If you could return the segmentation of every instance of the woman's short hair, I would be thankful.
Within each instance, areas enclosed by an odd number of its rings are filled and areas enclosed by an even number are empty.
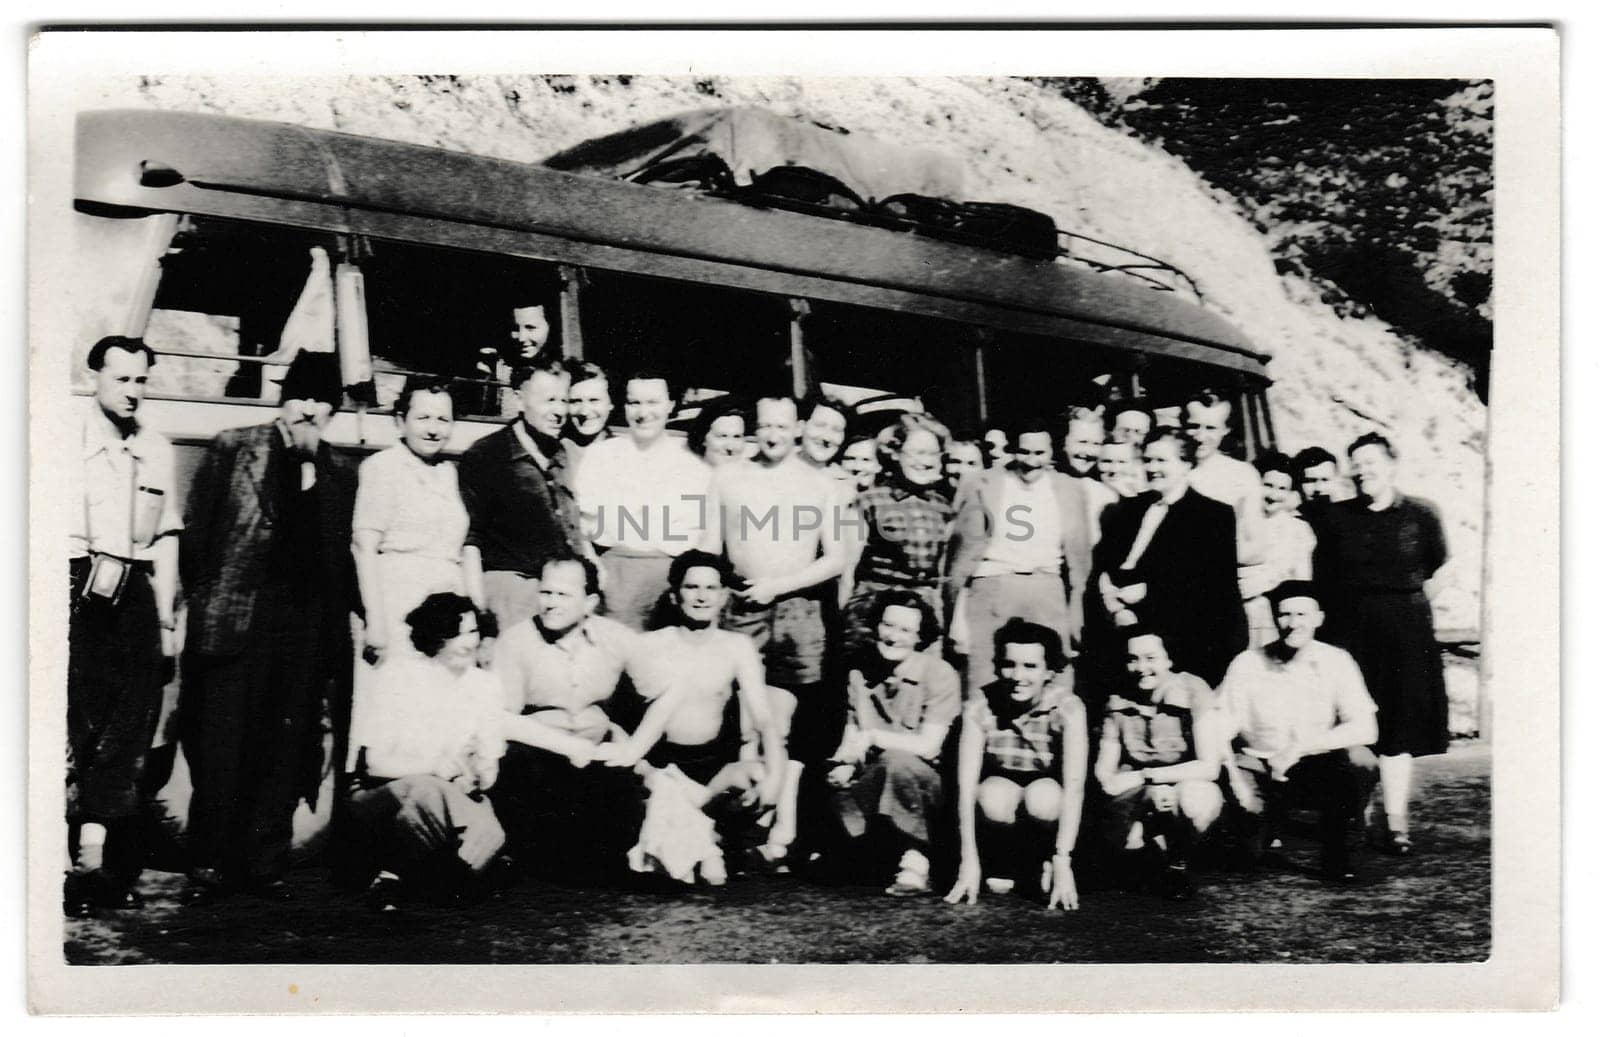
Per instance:
[[[1004,660],[1005,646],[1036,644],[1043,647],[1046,666],[1053,671],[1063,671],[1068,663],[1060,634],[1049,627],[1017,617],[1011,617],[994,634],[994,658],[997,669]]]
[[[446,643],[460,634],[463,616],[471,615],[478,618],[478,630],[482,636],[487,625],[469,598],[456,593],[435,593],[428,596],[405,617],[412,643],[421,654],[430,658],[436,656]]]
[[[455,401],[451,382],[448,378],[432,375],[409,375],[393,405],[394,414],[402,419],[410,412],[415,395],[419,393],[437,393],[451,401],[453,415],[455,410]]]
[[[1379,446],[1391,460],[1398,460],[1398,453],[1392,442],[1379,432],[1368,432],[1356,438],[1349,446],[1346,451],[1346,457],[1352,457],[1357,450],[1367,446]]]
[[[689,570],[695,568],[710,568],[718,572],[725,586],[731,587],[733,583],[733,571],[731,565],[724,556],[697,549],[691,549],[675,557],[669,567],[668,584],[672,590],[679,590]]]
[[[920,595],[912,591],[903,589],[892,589],[880,592],[874,600],[869,617],[869,628],[875,631],[882,621],[883,615],[888,608],[897,606],[914,609],[919,613],[920,619],[917,650],[926,649],[937,641],[941,633],[939,619],[932,606]]]
[[[1176,445],[1181,460],[1190,467],[1195,466],[1197,454],[1197,445],[1194,439],[1180,429],[1167,426],[1158,426],[1146,435],[1141,446],[1141,452],[1158,442],[1169,441]]]
[[[1275,450],[1267,450],[1260,453],[1254,461],[1254,465],[1261,477],[1271,472],[1277,472],[1289,475],[1293,480],[1297,480],[1297,473],[1295,464],[1286,454]]]
[[[737,417],[743,422],[747,435],[751,430],[752,421],[750,410],[741,399],[730,396],[724,396],[703,402],[687,433],[687,444],[693,453],[701,457],[705,456],[707,438],[714,423],[725,417]]]
[[[886,427],[886,433],[880,443],[885,449],[896,453],[900,451],[911,434],[916,431],[927,431],[937,439],[941,454],[946,450],[950,441],[950,430],[941,422],[929,415],[911,412],[900,414],[898,420]]]

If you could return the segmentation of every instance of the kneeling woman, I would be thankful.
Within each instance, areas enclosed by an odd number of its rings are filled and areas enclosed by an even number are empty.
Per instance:
[[[1218,697],[1200,677],[1175,670],[1161,634],[1138,626],[1125,629],[1129,679],[1122,692],[1108,700],[1094,775],[1110,800],[1112,850],[1143,850],[1148,862],[1159,871],[1159,891],[1170,900],[1189,900],[1195,891],[1187,869],[1191,849],[1222,813],[1223,799],[1218,780],[1222,750]]]
[[[960,710],[959,678],[955,670],[929,649],[939,638],[939,622],[932,605],[914,590],[887,590],[877,597],[871,615],[876,641],[858,656],[849,673],[848,724],[827,779],[834,789],[834,806],[847,835],[859,839],[877,823],[900,850],[898,875],[886,892],[894,896],[912,896],[928,892],[930,823],[943,801],[943,781],[936,766],[947,734]]]
[[[401,891],[432,896],[456,894],[470,877],[484,870],[504,842],[504,833],[484,793],[495,782],[504,748],[500,684],[491,674],[475,667],[483,621],[468,598],[452,593],[431,594],[405,617],[412,643],[421,656],[397,658],[376,672],[368,723],[358,746],[356,784],[350,800],[350,819],[377,855],[378,876],[368,894],[373,907],[392,910]]]
[[[1088,752],[1087,716],[1083,703],[1072,693],[1061,637],[1048,627],[1013,617],[995,635],[995,662],[1000,678],[983,687],[964,712],[958,759],[958,792],[961,856],[957,882],[946,898],[948,903],[976,902],[983,875],[991,892],[1009,892],[1019,874],[1037,885],[1048,906],[1072,910],[1079,906],[1071,856],[1080,826]]]

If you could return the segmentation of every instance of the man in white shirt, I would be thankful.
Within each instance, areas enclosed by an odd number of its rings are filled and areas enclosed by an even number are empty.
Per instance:
[[[712,469],[679,438],[668,435],[667,424],[676,406],[675,390],[664,373],[639,371],[626,380],[624,409],[628,435],[596,443],[587,450],[574,482],[583,531],[600,554],[607,615],[637,631],[654,625],[655,614],[668,587],[667,574],[672,558],[699,545],[705,533],[707,501]]]
[[[1231,664],[1218,690],[1238,751],[1225,761],[1230,786],[1253,831],[1252,855],[1258,857],[1290,806],[1303,804],[1320,810],[1322,876],[1333,882],[1351,882],[1356,877],[1346,844],[1350,825],[1362,812],[1376,782],[1376,759],[1368,747],[1377,740],[1376,709],[1355,660],[1343,650],[1314,639],[1324,617],[1313,585],[1306,581],[1284,581],[1270,595],[1282,636],[1277,642],[1241,653]]]
[[[139,338],[107,337],[94,344],[86,358],[95,386],[94,400],[82,417],[80,501],[69,534],[71,609],[68,637],[68,816],[71,841],[76,845],[78,870],[68,879],[65,898],[68,915],[86,915],[101,907],[139,907],[140,899],[133,887],[142,869],[138,844],[139,781],[158,718],[169,660],[175,653],[175,604],[180,518],[175,506],[174,461],[171,443],[136,420],[156,354]]]
[[[1082,481],[1053,470],[1054,442],[1047,419],[1022,419],[1009,432],[1013,459],[1005,469],[991,469],[958,490],[958,513],[948,553],[950,560],[946,588],[946,606],[953,628],[960,621],[969,650],[965,690],[969,697],[995,678],[993,634],[1013,616],[1048,626],[1062,636],[1063,644],[1076,645],[1082,626],[1082,591],[1090,569],[1089,521]],[[963,615],[953,616],[959,598]]]
[[[1256,561],[1254,550],[1264,512],[1259,474],[1251,464],[1233,458],[1222,452],[1221,446],[1228,433],[1232,403],[1207,389],[1188,399],[1183,410],[1183,429],[1195,444],[1196,463],[1190,475],[1190,484],[1198,493],[1230,506],[1235,511],[1240,569]]]

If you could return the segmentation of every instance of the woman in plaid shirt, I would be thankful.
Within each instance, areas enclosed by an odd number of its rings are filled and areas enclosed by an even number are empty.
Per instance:
[[[862,650],[870,648],[877,634],[871,617],[879,594],[889,590],[909,590],[925,601],[937,616],[942,613],[941,584],[956,511],[952,489],[943,476],[943,453],[950,436],[945,426],[923,414],[905,414],[887,438],[891,469],[879,483],[861,492],[856,501],[859,551],[843,614],[843,642],[846,659],[855,659]]]
[[[1049,627],[1012,617],[995,634],[996,667],[1001,677],[980,689],[964,711],[958,758],[958,793],[961,857],[957,881],[945,901],[976,903],[981,879],[991,892],[1003,893],[1013,888],[1016,874],[1036,881],[1048,908],[1076,909],[1078,902],[1071,855],[1079,832],[1088,755],[1087,714],[1073,691],[1060,635]],[[984,838],[978,838],[980,813]]]

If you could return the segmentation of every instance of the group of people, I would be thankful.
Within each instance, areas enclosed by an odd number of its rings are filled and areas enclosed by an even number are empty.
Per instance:
[[[132,823],[150,790],[141,777],[169,668],[182,651],[179,732],[194,784],[187,828],[190,902],[244,892],[284,900],[294,809],[319,795],[325,717],[334,742],[336,870],[385,910],[416,896],[462,896],[526,874],[564,883],[722,882],[746,868],[881,877],[892,896],[930,892],[935,871],[949,870],[951,903],[1013,889],[1073,909],[1085,856],[1181,900],[1194,894],[1187,864],[1202,836],[1225,817],[1247,862],[1271,852],[1294,805],[1320,810],[1323,874],[1352,879],[1351,835],[1369,830],[1390,853],[1410,853],[1411,760],[1446,748],[1444,687],[1425,584],[1446,558],[1437,510],[1395,489],[1396,449],[1377,432],[1349,444],[1349,496],[1336,457],[1318,448],[1242,462],[1224,452],[1231,404],[1207,391],[1160,411],[1126,399],[957,437],[930,415],[906,412],[872,429],[846,404],[825,396],[705,401],[686,438],[669,431],[681,391],[666,372],[639,369],[616,381],[592,364],[538,353],[510,373],[518,416],[448,460],[456,406],[447,380],[410,378],[393,406],[399,441],[357,464],[322,439],[343,394],[333,356],[300,353],[284,375],[276,420],[214,437],[177,513],[173,449],[136,416],[155,354],[139,339],[105,338],[88,353],[96,391],[83,423],[83,510],[71,552],[68,913],[135,907],[141,859]]]

